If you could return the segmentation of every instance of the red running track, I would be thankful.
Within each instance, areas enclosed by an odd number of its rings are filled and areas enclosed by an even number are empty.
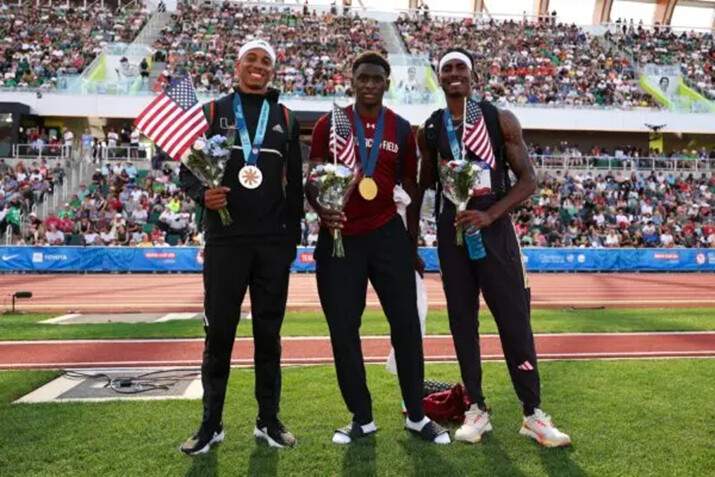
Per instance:
[[[34,295],[32,299],[18,301],[18,309],[31,312],[69,313],[74,312],[176,312],[201,311],[203,298],[202,276],[198,274],[143,274],[121,275],[117,274],[57,275],[0,275],[0,293],[5,299],[5,307],[9,302],[9,295],[18,290],[30,290]],[[529,274],[532,291],[532,304],[534,308],[595,307],[715,307],[715,281],[713,274]],[[320,309],[315,278],[313,274],[295,274],[291,276],[288,307],[292,309]],[[440,276],[436,274],[428,274],[425,279],[429,305],[433,309],[446,307]],[[367,304],[369,308],[379,308],[379,303],[371,286],[368,291]],[[248,295],[243,306],[249,307]]]
[[[181,339],[177,340],[98,340],[17,342],[0,342],[0,369],[79,368],[199,366],[203,347],[202,339]],[[678,357],[715,357],[715,332],[684,332],[678,333],[547,334],[536,335],[536,346],[541,360],[572,359],[622,359]],[[328,337],[295,337],[283,339],[283,364],[315,364],[332,362],[332,351]],[[456,357],[450,336],[428,336],[424,340],[425,361],[454,361]],[[384,362],[391,346],[387,337],[362,337],[362,345],[366,362]],[[238,338],[231,358],[234,365],[252,365],[253,345],[251,338]],[[482,357],[486,360],[501,360],[503,356],[498,337],[493,335],[481,336]]]

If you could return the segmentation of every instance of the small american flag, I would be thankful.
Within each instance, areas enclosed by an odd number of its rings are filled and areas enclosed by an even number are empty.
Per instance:
[[[343,163],[347,167],[353,170],[356,168],[355,142],[350,121],[346,114],[344,109],[339,107],[333,103],[331,126],[329,141],[330,150],[338,161]]]
[[[209,127],[189,76],[186,76],[170,85],[167,90],[156,98],[139,114],[134,123],[146,136],[171,157],[175,160],[179,160],[186,149],[200,136],[207,131]]]
[[[496,162],[487,128],[479,104],[472,100],[467,99],[465,107],[466,111],[465,116],[463,144],[467,149],[471,151],[488,164],[493,170],[496,166]]]

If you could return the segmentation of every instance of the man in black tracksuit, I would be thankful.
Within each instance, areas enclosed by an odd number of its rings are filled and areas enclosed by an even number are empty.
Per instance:
[[[254,435],[275,447],[293,446],[295,439],[278,420],[281,386],[280,363],[281,352],[280,333],[286,306],[290,268],[295,257],[303,211],[302,165],[298,125],[290,112],[277,103],[278,93],[266,87],[272,75],[275,58],[272,48],[266,42],[250,42],[239,53],[239,85],[236,91],[205,107],[210,125],[207,138],[217,134],[235,138],[233,149],[226,166],[222,187],[208,190],[182,165],[180,175],[182,185],[189,196],[205,209],[204,224],[205,237],[204,270],[206,340],[202,366],[203,402],[203,419],[198,432],[183,445],[181,450],[188,454],[208,452],[210,445],[223,439],[222,414],[235,334],[245,293],[250,288],[252,320],[255,351],[255,393],[259,409]],[[263,176],[260,185],[238,180],[252,160]],[[224,227],[216,210],[226,206],[233,223]],[[247,128],[250,154],[246,160],[240,126]],[[257,131],[262,124],[264,133],[262,145]]]
[[[498,109],[486,101],[478,104],[493,154],[470,134],[466,143],[488,157],[480,157],[466,146],[466,159],[472,162],[484,162],[483,178],[477,195],[471,198],[466,211],[457,213],[454,205],[440,194],[442,189],[439,179],[439,164],[444,160],[461,159],[454,154],[463,151],[461,141],[465,119],[478,124],[478,120],[464,118],[465,102],[472,90],[473,63],[468,51],[454,47],[443,55],[439,64],[439,79],[446,97],[448,108],[436,111],[417,132],[421,156],[418,200],[410,206],[420,210],[424,190],[437,185],[437,203],[438,252],[451,330],[463,380],[472,406],[466,414],[464,425],[454,434],[457,441],[480,442],[483,433],[492,429],[483,394],[478,331],[479,293],[480,289],[496,321],[509,370],[515,390],[523,405],[524,415],[521,432],[549,447],[568,445],[571,439],[553,425],[549,416],[540,410],[540,383],[534,339],[530,323],[530,295],[517,238],[508,212],[530,197],[536,187],[535,174],[529,160],[518,120],[512,113]],[[465,246],[456,246],[456,224],[463,230],[480,229],[487,257],[472,261]],[[508,175],[510,168],[518,180],[512,187]],[[418,229],[417,214],[412,213],[412,229]]]

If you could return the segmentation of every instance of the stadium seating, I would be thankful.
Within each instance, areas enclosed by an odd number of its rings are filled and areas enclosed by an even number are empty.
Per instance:
[[[380,50],[384,52],[377,22],[370,19],[322,14],[242,7],[239,3],[224,3],[218,8],[208,5],[203,6],[182,4],[172,23],[165,28],[155,45],[155,60],[166,61],[168,76],[187,73],[192,75],[198,93],[219,93],[228,91],[235,81],[234,67],[240,45],[245,41],[255,38],[269,39],[276,50],[278,59],[274,85],[288,95],[308,96],[341,95],[347,93],[351,62],[355,55],[365,50]]]
[[[715,230],[712,212],[715,201],[715,173],[687,172],[649,171],[649,164],[637,171],[630,170],[643,165],[640,161],[657,160],[649,157],[636,157],[637,149],[623,147],[623,157],[601,156],[602,160],[619,161],[626,166],[623,170],[597,170],[598,163],[589,162],[590,156],[577,155],[574,148],[550,150],[532,144],[530,148],[534,162],[541,162],[538,190],[532,199],[514,212],[513,217],[520,241],[524,246],[567,247],[715,247]],[[103,165],[95,170],[90,184],[82,185],[59,211],[46,217],[32,217],[28,227],[13,226],[17,244],[48,244],[47,233],[53,225],[64,234],[64,245],[112,245],[169,246],[199,244],[194,205],[179,188],[174,164],[165,164],[161,170],[139,170],[130,162]],[[0,161],[0,171],[4,171],[0,189],[0,213],[2,230],[13,224],[14,208],[26,215],[43,195],[31,186],[39,180],[48,191],[60,182],[63,172],[58,165],[48,166],[45,162],[11,168]],[[318,216],[307,208],[308,212],[303,223],[302,245],[315,245],[319,229]],[[420,244],[430,247],[437,242],[434,218],[422,218]],[[575,172],[562,172],[565,162],[548,162],[569,157]],[[668,164],[669,158],[659,158],[659,165]],[[704,168],[706,159],[698,159]]]
[[[682,32],[677,33],[665,28],[648,29],[630,24],[617,27],[605,34],[615,40],[619,46],[632,53],[639,63],[643,64],[672,65],[679,65],[683,74],[711,99],[715,99],[715,44],[712,33]]]
[[[402,17],[396,23],[411,54],[426,54],[435,67],[440,53],[450,46],[462,46],[474,54],[477,79],[475,94],[488,100],[502,104],[517,104],[591,106],[620,108],[655,107],[655,103],[649,95],[640,90],[630,64],[604,43],[603,39],[591,36],[578,27],[547,22],[495,21],[480,22],[469,19],[459,21],[416,17]]]
[[[152,171],[136,169],[131,162],[113,165],[105,164],[95,170],[91,184],[82,184],[69,200],[59,211],[40,218],[31,217],[30,223],[20,231],[19,224],[13,230],[17,236],[16,244],[51,245],[48,234],[54,228],[62,232],[64,245],[106,245],[110,246],[127,245],[158,246],[198,243],[193,225],[194,206],[177,186],[178,177],[174,166],[166,164],[163,169]],[[25,213],[30,210],[31,204],[16,203],[23,198],[15,195],[2,204],[3,226],[12,225],[6,220],[12,207],[21,207]],[[13,177],[21,173],[13,171],[7,173],[3,187],[9,191],[15,191]],[[54,180],[54,176],[49,176],[48,181]]]
[[[4,2],[0,7],[0,70],[0,87],[55,89],[59,75],[80,74],[106,45],[112,42],[130,42],[139,32],[147,20],[147,14],[137,10],[110,11],[96,5],[88,8],[60,6],[40,6],[34,2],[26,2],[19,6],[14,2]]]

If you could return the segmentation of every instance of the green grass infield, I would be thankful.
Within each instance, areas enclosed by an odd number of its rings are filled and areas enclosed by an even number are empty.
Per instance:
[[[253,369],[233,369],[224,417],[227,439],[207,456],[192,458],[180,454],[177,447],[196,430],[201,414],[200,401],[155,401],[10,405],[11,401],[50,379],[57,373],[45,371],[10,371],[0,373],[0,476],[123,476],[127,475],[176,476],[248,475],[265,476],[403,476],[407,475],[444,476],[629,476],[633,475],[668,476],[712,475],[715,409],[712,400],[712,359],[675,359],[671,360],[542,362],[543,409],[552,414],[557,425],[572,436],[574,444],[571,449],[544,449],[518,434],[522,415],[503,364],[486,362],[484,386],[488,404],[492,406],[494,430],[478,445],[455,444],[440,447],[423,442],[404,431],[397,381],[379,365],[367,365],[376,421],[380,429],[376,436],[346,447],[331,444],[332,430],[348,423],[349,417],[338,391],[334,370],[328,366],[283,369],[282,420],[298,437],[297,448],[277,451],[255,441],[251,434],[257,408],[253,396]],[[432,364],[426,367],[426,378],[454,382],[459,378],[456,364]]]
[[[578,309],[574,310],[544,309],[534,310],[532,314],[532,325],[535,333],[661,331],[706,331],[715,330],[715,308],[670,308],[666,309]],[[29,315],[0,315],[0,340],[98,339],[181,338],[195,338],[204,336],[201,320],[183,320],[158,323],[127,324],[123,323],[55,325],[38,323],[47,319],[52,315]],[[288,312],[282,328],[282,336],[328,336],[328,328],[322,312]],[[381,311],[366,311],[363,317],[361,333],[365,335],[389,335],[389,326]],[[427,334],[450,334],[446,310],[430,311],[427,320]],[[485,310],[480,314],[480,333],[497,333],[497,327],[490,313]],[[251,336],[251,320],[242,320],[238,328],[238,336]]]

